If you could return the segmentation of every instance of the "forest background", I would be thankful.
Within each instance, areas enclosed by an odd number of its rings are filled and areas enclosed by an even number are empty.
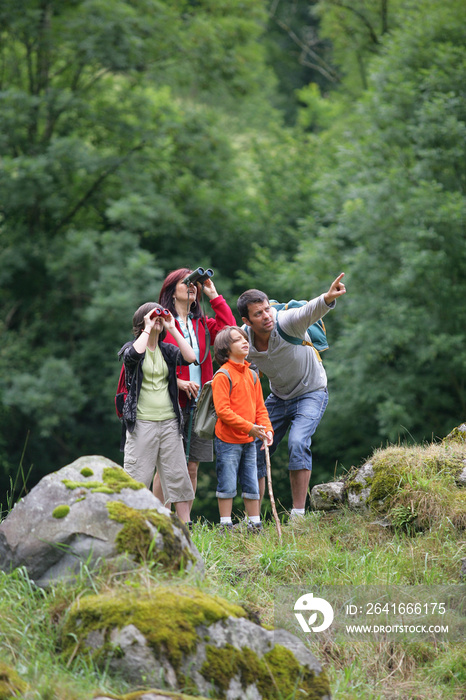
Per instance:
[[[113,402],[119,371],[118,348],[131,337],[131,315],[142,302],[156,299],[166,273],[179,266],[214,268],[214,282],[236,313],[236,297],[248,287],[259,287],[278,300],[311,298],[327,290],[332,280],[343,270],[348,293],[325,319],[330,347],[323,357],[329,380],[330,405],[315,438],[313,484],[326,481],[360,463],[375,447],[394,442],[420,442],[442,437],[466,418],[466,235],[466,7],[463,0],[296,0],[3,0],[0,9],[0,501],[2,509],[45,475],[86,454],[102,454],[121,464],[120,429]],[[202,466],[194,513],[216,518],[214,464]],[[285,443],[273,458],[274,488],[282,506],[289,507]]]

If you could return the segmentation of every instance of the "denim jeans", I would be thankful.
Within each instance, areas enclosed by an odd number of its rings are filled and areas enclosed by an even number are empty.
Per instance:
[[[256,448],[254,442],[239,444],[224,442],[215,436],[216,467],[218,484],[216,494],[217,498],[235,498],[237,491],[237,482],[239,479],[242,489],[242,497],[247,499],[256,500],[260,499],[256,461]]]
[[[270,454],[272,455],[285,435],[288,428],[290,428],[288,440],[289,470],[312,470],[312,461],[311,446],[312,438],[324,414],[328,401],[328,393],[326,389],[307,393],[293,399],[283,400],[270,393],[265,402],[274,431],[273,445],[269,449]],[[256,439],[258,479],[266,476],[265,451],[260,449],[262,441]]]

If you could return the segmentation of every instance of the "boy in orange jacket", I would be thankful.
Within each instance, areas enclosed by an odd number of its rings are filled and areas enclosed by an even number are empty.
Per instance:
[[[257,531],[262,529],[260,518],[260,500],[256,458],[255,437],[270,445],[273,443],[273,430],[264,402],[261,385],[256,374],[245,359],[249,352],[249,343],[245,331],[236,326],[227,326],[217,334],[214,345],[215,359],[222,369],[215,374],[212,384],[212,392],[217,418],[215,434],[216,468],[218,481],[216,495],[218,499],[221,526],[225,529],[233,528],[231,517],[233,499],[236,495],[237,481],[240,481],[248,522],[248,530]]]

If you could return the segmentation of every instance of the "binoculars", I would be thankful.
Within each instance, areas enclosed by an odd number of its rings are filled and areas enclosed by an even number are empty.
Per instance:
[[[183,281],[186,285],[194,284],[198,282],[201,284],[214,275],[214,271],[211,269],[204,270],[202,267],[198,267],[186,277]]]
[[[157,316],[161,316],[167,317],[170,313],[168,309],[165,309],[155,308],[152,312],[150,316],[151,319]]]

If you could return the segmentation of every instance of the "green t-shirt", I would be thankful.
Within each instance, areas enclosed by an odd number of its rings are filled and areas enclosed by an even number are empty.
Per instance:
[[[143,379],[138,401],[137,410],[137,419],[141,420],[156,421],[161,421],[176,418],[175,414],[168,390],[168,367],[164,359],[159,346],[153,351],[147,348],[143,362]]]

